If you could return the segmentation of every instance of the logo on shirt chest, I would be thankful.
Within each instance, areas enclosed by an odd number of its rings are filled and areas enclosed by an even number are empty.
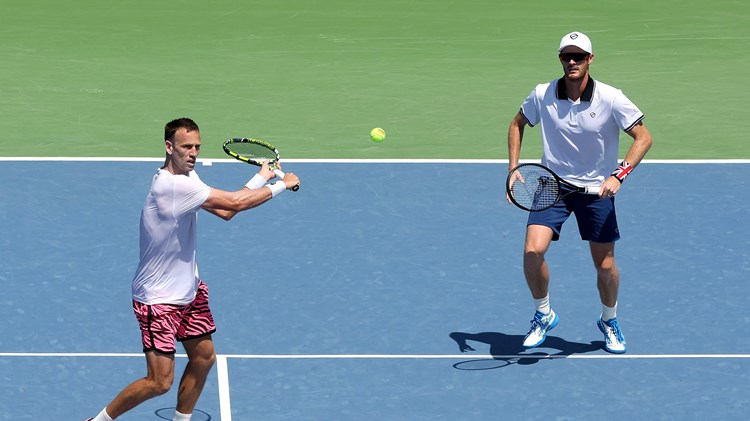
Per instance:
[[[578,114],[574,108],[568,115],[565,121],[560,121],[557,126],[561,130],[572,133],[597,132],[601,130],[607,123],[606,116],[599,110],[579,110],[582,111]]]

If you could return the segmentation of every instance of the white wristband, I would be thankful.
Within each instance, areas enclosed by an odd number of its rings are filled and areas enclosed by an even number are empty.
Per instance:
[[[286,190],[286,186],[284,182],[282,181],[277,181],[277,182],[270,184],[265,185],[270,189],[272,193],[272,197],[274,197],[283,192]]]
[[[263,187],[266,183],[266,181],[264,177],[263,177],[259,174],[255,174],[255,175],[251,180],[246,183],[245,187],[252,190],[259,189]]]

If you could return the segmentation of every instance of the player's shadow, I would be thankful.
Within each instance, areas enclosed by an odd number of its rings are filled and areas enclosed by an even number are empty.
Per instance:
[[[500,368],[515,364],[522,365],[528,365],[535,364],[542,360],[558,358],[578,354],[590,353],[603,349],[604,341],[593,341],[589,343],[570,342],[559,337],[548,335],[542,345],[531,352],[522,347],[524,335],[509,335],[497,332],[470,333],[458,332],[453,332],[448,336],[455,341],[462,353],[474,351],[474,348],[469,345],[468,341],[472,341],[486,344],[490,346],[490,353],[491,359],[487,358],[467,361],[454,364],[455,368],[465,370],[483,370]],[[549,349],[558,351],[556,352],[542,352]]]

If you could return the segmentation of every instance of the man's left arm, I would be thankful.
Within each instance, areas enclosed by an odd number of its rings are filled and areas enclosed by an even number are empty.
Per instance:
[[[627,153],[622,163],[613,171],[612,175],[605,180],[600,189],[600,195],[604,197],[609,196],[614,196],[620,188],[625,179],[630,173],[642,160],[651,147],[653,142],[649,131],[643,123],[639,122],[631,130],[626,133],[633,138],[633,143]]]

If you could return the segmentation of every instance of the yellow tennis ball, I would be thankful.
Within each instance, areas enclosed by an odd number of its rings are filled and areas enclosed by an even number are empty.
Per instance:
[[[384,130],[381,128],[374,128],[370,133],[371,139],[375,142],[381,142],[385,139],[386,135]]]

